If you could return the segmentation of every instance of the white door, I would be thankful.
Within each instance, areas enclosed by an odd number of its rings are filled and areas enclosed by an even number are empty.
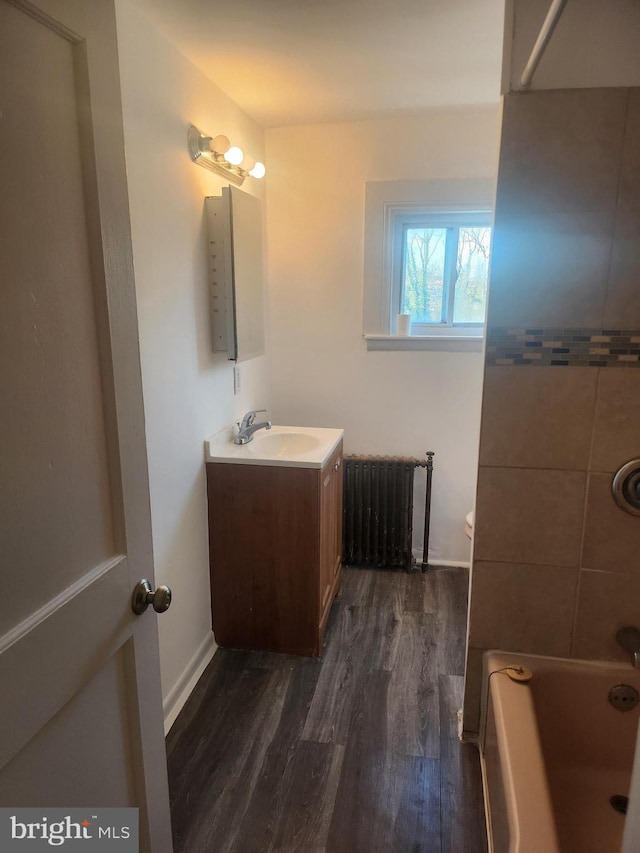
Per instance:
[[[139,806],[142,850],[164,853],[172,850],[160,688],[156,615],[151,608],[140,617],[131,611],[131,593],[139,578],[153,579],[148,483],[113,0],[0,0],[0,806]]]

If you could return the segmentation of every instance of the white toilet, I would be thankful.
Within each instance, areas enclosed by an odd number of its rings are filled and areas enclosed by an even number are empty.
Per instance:
[[[469,539],[472,539],[473,534],[474,516],[474,511],[470,511],[465,518],[465,533]]]

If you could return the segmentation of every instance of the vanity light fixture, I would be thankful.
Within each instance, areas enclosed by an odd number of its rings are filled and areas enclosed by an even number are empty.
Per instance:
[[[237,146],[232,146],[229,139],[223,135],[210,137],[192,125],[188,132],[188,145],[189,153],[193,162],[224,176],[234,183],[241,185],[248,175],[258,179],[263,178],[266,172],[264,164],[244,154],[243,150]]]

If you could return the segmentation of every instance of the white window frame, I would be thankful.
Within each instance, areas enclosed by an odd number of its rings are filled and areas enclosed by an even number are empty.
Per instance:
[[[385,181],[366,182],[365,193],[363,311],[363,334],[368,350],[437,350],[482,352],[484,327],[442,327],[428,324],[427,334],[417,334],[417,329],[412,329],[412,335],[403,337],[395,335],[395,322],[400,304],[393,287],[393,227],[396,217],[418,214],[459,216],[464,213],[477,212],[487,216],[487,224],[492,226],[495,179],[490,178],[472,179]]]
[[[385,238],[391,242],[391,290],[392,308],[390,334],[394,332],[393,325],[394,315],[401,313],[403,291],[403,274],[406,244],[405,235],[407,228],[421,226],[428,228],[459,229],[466,226],[492,227],[492,214],[490,210],[424,210],[394,211],[391,218],[389,232]],[[455,259],[452,254],[448,239],[445,254],[444,282],[445,320],[439,323],[411,322],[411,334],[421,336],[439,336],[482,337],[484,333],[484,323],[453,323],[453,316],[455,289],[453,274]]]

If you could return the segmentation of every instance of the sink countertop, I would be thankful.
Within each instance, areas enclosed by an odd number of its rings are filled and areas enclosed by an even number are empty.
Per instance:
[[[344,435],[343,429],[317,428],[275,425],[269,430],[261,429],[255,433],[252,441],[245,445],[237,445],[233,443],[234,432],[230,427],[204,441],[206,462],[234,464],[310,468],[322,468],[333,452]]]

